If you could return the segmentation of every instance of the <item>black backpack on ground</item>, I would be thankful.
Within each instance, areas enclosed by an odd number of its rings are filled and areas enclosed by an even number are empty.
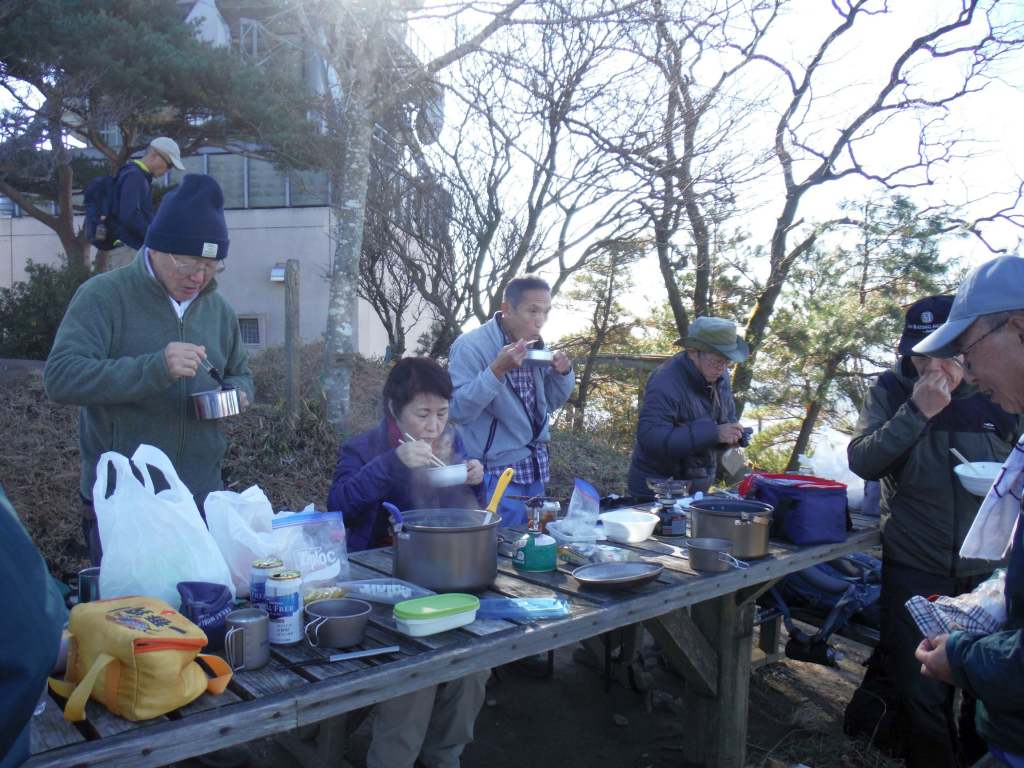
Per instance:
[[[85,214],[85,232],[87,240],[99,250],[106,251],[113,249],[120,236],[120,223],[117,217],[118,211],[118,179],[118,175],[95,177],[88,185],[83,195]]]

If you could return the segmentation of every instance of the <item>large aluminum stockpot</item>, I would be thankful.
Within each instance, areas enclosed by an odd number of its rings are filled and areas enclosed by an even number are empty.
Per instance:
[[[732,555],[742,560],[751,560],[767,555],[769,539],[772,507],[761,502],[738,499],[717,499],[713,496],[691,502],[689,509],[691,520],[690,535],[694,538],[716,538],[731,541],[734,545]]]
[[[497,529],[501,519],[498,515],[484,511],[453,509],[429,509],[401,513],[404,522],[393,538],[393,573],[395,577],[437,592],[472,592],[484,590],[493,583],[497,574]]]

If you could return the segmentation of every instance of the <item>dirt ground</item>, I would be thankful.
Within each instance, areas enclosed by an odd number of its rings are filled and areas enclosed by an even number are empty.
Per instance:
[[[503,667],[489,683],[486,701],[476,722],[476,739],[462,755],[462,768],[518,768],[525,766],[612,766],[626,768],[680,768],[680,749],[687,736],[682,718],[668,709],[682,696],[683,680],[654,661],[647,664],[654,680],[654,694],[639,695],[614,682],[607,694],[599,671],[573,660],[571,646],[556,650],[554,677],[537,679]],[[751,680],[747,764],[759,768],[786,768],[802,763],[810,768],[856,768],[900,765],[841,735],[843,710],[864,671],[860,665],[869,652],[868,647],[837,637],[835,644],[847,656],[837,669],[786,660],[754,670]],[[254,742],[250,765],[256,768],[298,768],[301,764],[271,738]],[[346,757],[354,768],[364,768],[372,720],[368,718],[349,741]],[[178,768],[202,768],[197,759],[177,763]]]

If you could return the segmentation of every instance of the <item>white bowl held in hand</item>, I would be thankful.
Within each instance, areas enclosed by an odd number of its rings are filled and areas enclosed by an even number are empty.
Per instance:
[[[599,517],[603,524],[604,530],[609,539],[623,543],[638,543],[644,541],[650,537],[659,519],[655,514],[630,510],[618,510],[600,514]]]
[[[954,470],[966,490],[975,495],[983,497],[987,494],[1000,472],[1002,464],[997,462],[971,462],[970,467],[961,463],[955,466]],[[977,470],[978,474],[972,473],[971,468]]]
[[[429,483],[435,487],[444,487],[465,484],[468,476],[468,464],[460,463],[450,465],[443,467],[432,467],[427,470],[427,478]]]

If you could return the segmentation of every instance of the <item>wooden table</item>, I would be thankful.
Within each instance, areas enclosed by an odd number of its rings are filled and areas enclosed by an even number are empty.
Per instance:
[[[272,662],[261,670],[237,673],[222,696],[204,695],[184,708],[143,723],[131,723],[113,715],[94,701],[86,705],[87,721],[74,725],[65,722],[57,704],[51,700],[43,714],[33,719],[31,768],[66,768],[82,766],[161,766],[192,756],[327,720],[389,698],[642,622],[686,678],[687,737],[682,755],[684,764],[741,768],[745,763],[746,728],[755,600],[779,578],[809,565],[879,544],[878,527],[868,525],[854,530],[845,543],[800,547],[772,542],[769,556],[751,563],[750,570],[698,575],[672,553],[678,550],[679,540],[649,541],[629,547],[666,566],[658,582],[630,591],[598,592],[578,587],[567,566],[548,573],[518,573],[507,558],[499,558],[498,578],[484,597],[559,597],[570,601],[572,616],[526,624],[482,619],[462,628],[423,638],[411,638],[397,632],[389,606],[375,604],[363,647],[401,646],[398,656],[283,669],[281,663],[320,658],[330,653],[304,644],[274,650]],[[392,573],[390,548],[352,554],[352,579],[375,578]]]

